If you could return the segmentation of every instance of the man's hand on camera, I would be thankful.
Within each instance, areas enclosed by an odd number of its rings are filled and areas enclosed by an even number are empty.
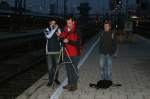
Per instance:
[[[56,32],[57,36],[59,36],[61,35],[61,30],[59,28],[57,34]]]
[[[68,39],[64,39],[63,41],[64,43],[68,43],[70,41]]]
[[[56,32],[57,36],[60,36],[61,32],[57,32],[57,34]]]
[[[59,28],[58,27],[58,25],[55,25],[55,29]]]

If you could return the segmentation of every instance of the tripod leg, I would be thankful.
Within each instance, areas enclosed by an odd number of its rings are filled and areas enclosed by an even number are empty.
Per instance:
[[[62,48],[61,47],[59,54],[59,56],[57,62],[59,65],[62,60]]]
[[[61,58],[63,64],[64,62],[64,53],[63,55],[64,51],[64,50],[63,46],[61,52],[62,57]]]
[[[54,85],[57,73],[59,69],[58,65],[57,64],[56,69],[54,75],[52,84],[52,88],[54,88]]]
[[[68,57],[70,62],[68,62],[72,65],[75,72],[77,76],[78,77],[79,77],[78,73],[73,62],[72,63],[71,57],[70,57],[68,52],[66,48],[65,47],[65,51],[67,55],[67,57]],[[77,68],[78,68],[78,67],[77,66]]]
[[[54,75],[52,84],[52,88],[54,88],[54,83],[59,69],[60,61],[63,61],[61,60],[62,58],[63,48],[61,48],[60,51],[59,56],[57,62],[56,69]]]
[[[79,77],[78,72],[76,69],[74,64],[72,62],[71,64],[73,67],[77,76],[78,77]],[[77,68],[78,68],[78,67],[77,66]]]

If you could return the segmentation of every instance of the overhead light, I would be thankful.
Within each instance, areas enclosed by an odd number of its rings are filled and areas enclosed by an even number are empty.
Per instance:
[[[12,16],[10,15],[6,16],[9,18]]]
[[[139,18],[135,15],[131,16],[132,19],[136,19]]]

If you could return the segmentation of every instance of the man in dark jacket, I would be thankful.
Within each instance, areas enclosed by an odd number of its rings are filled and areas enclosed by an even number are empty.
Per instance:
[[[108,21],[104,23],[104,31],[101,33],[99,45],[100,59],[100,68],[101,76],[101,80],[105,80],[113,82],[112,81],[112,55],[115,53],[117,45],[116,40],[115,34],[111,31],[111,23]]]
[[[61,32],[57,24],[55,19],[53,19],[49,21],[49,27],[45,29],[44,34],[45,32],[46,42],[46,50],[47,60],[48,68],[49,80],[47,86],[51,86],[54,80],[56,84],[60,84],[60,82],[58,80],[58,71],[55,76],[55,74],[58,62],[58,58],[60,50],[60,45],[57,34],[59,32]]]

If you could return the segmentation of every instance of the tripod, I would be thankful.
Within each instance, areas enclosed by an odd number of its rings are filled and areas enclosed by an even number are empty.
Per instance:
[[[73,68],[75,72],[77,77],[79,76],[78,73],[78,72],[75,67],[75,65],[74,65],[72,60],[70,56],[69,55],[68,50],[65,48],[63,43],[62,42],[61,47],[59,54],[59,57],[58,57],[56,69],[54,75],[52,84],[52,88],[54,88],[54,82],[56,78],[56,76],[61,64],[71,64],[71,65]],[[64,59],[64,52],[66,52],[66,55],[69,60],[70,61],[65,62]]]

